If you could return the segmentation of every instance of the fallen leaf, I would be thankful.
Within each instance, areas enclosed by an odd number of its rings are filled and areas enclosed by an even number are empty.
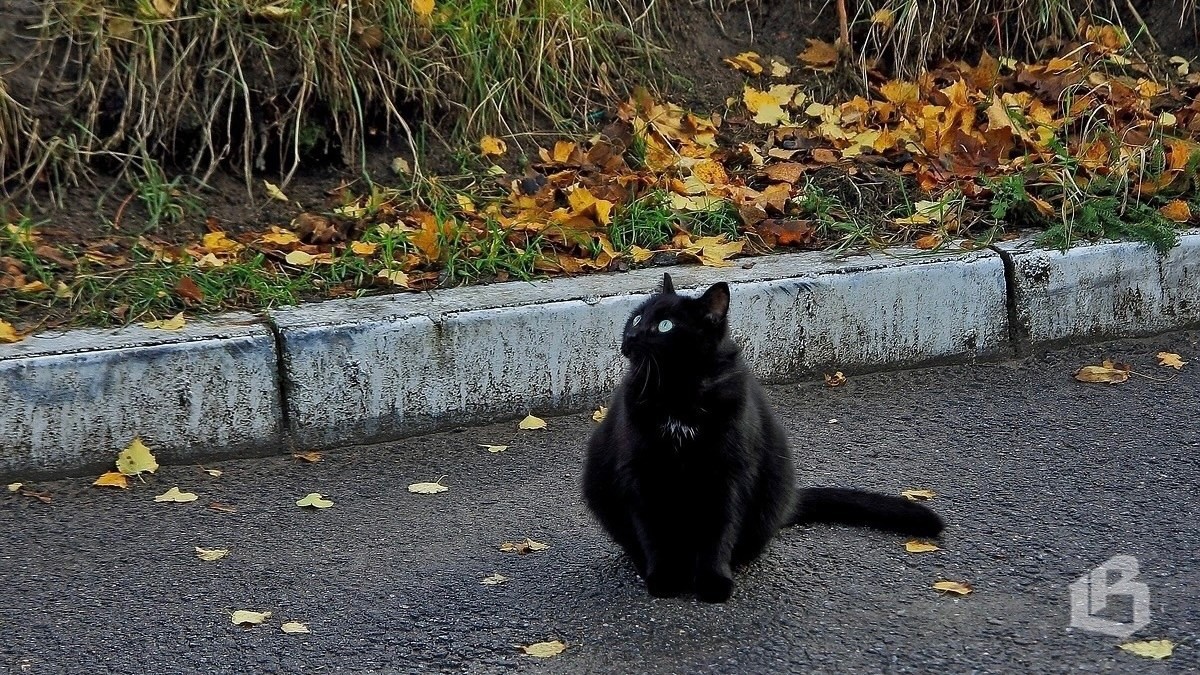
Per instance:
[[[542,419],[531,414],[519,422],[518,427],[521,430],[538,430],[547,428],[547,423]]]
[[[566,644],[558,640],[534,643],[530,645],[521,647],[522,651],[527,655],[539,658],[550,658],[556,656],[565,650]]]
[[[741,252],[745,244],[744,240],[726,242],[724,235],[712,237],[703,237],[694,241],[691,245],[686,247],[682,252],[697,259],[703,266],[726,267],[732,265],[726,260],[734,255]]]
[[[932,499],[936,497],[936,493],[930,490],[924,489],[910,489],[901,492],[901,496],[913,501],[920,501]]]
[[[825,374],[824,377],[826,386],[832,388],[843,386],[847,382],[847,378],[841,371],[837,371],[833,375]]]
[[[608,411],[607,407],[603,406],[599,406],[597,410],[593,412],[592,416],[592,420],[598,423],[603,421],[606,416]]]
[[[1164,659],[1172,655],[1174,644],[1171,640],[1163,639],[1157,640],[1139,641],[1126,643],[1118,645],[1120,649],[1145,658],[1158,659]]]
[[[1190,221],[1192,216],[1188,203],[1181,200],[1174,200],[1160,207],[1159,213],[1168,220],[1178,223],[1184,223]]]
[[[733,57],[724,59],[724,62],[736,70],[742,71],[754,76],[761,75],[765,68],[759,63],[760,55],[752,51],[747,51],[739,54]]]
[[[1115,368],[1110,362],[1105,362],[1106,365],[1095,366],[1095,365],[1082,367],[1074,374],[1074,378],[1082,382],[1095,383],[1117,384],[1126,382],[1130,376],[1130,371],[1126,369]]]
[[[632,258],[635,263],[640,263],[650,259],[654,255],[653,251],[641,247],[636,245],[630,247],[629,252]]]
[[[838,60],[838,52],[834,45],[824,41],[810,38],[808,47],[798,55],[799,60],[809,67],[816,69],[832,68]]]
[[[293,454],[293,457],[299,460],[309,463],[313,463],[321,461],[322,457],[321,453],[314,451],[309,451],[311,452]]]
[[[1179,354],[1168,352],[1159,352],[1157,356],[1160,366],[1172,367],[1178,370],[1182,368],[1187,362],[1182,360]]]
[[[429,18],[433,13],[435,4],[434,0],[411,0],[411,5],[415,14],[422,18]]]
[[[225,557],[229,554],[229,549],[208,549],[196,546],[195,551],[198,558],[206,562],[212,562]]]
[[[934,583],[931,587],[936,590],[951,594],[955,594],[960,596],[964,596],[971,593],[973,589],[970,585],[965,583],[946,580],[942,580]]]
[[[164,493],[154,497],[154,502],[163,502],[186,503],[196,501],[199,497],[194,493],[180,491],[178,487],[173,487]]]
[[[272,612],[257,612],[245,610],[237,610],[232,613],[232,623],[236,625],[258,625],[262,623],[272,616]]]
[[[213,477],[220,477],[223,473],[223,471],[215,469],[202,469],[204,472]]]
[[[408,161],[402,157],[398,156],[392,159],[391,165],[392,171],[398,175],[407,175],[411,174],[411,167]]]
[[[373,255],[377,249],[378,244],[371,242],[355,241],[351,243],[350,248],[353,253],[357,255],[368,256]]]
[[[6,487],[9,492],[16,492],[21,489],[24,484],[20,482],[15,482],[7,485]]]
[[[92,486],[104,486],[115,487],[123,489],[128,489],[128,477],[123,473],[114,471],[105,473],[100,476],[93,482]]]
[[[327,508],[333,506],[334,502],[325,498],[319,493],[310,493],[295,503],[300,507]]]
[[[187,301],[198,303],[202,303],[205,298],[205,293],[193,279],[189,276],[185,275],[180,278],[175,287],[175,292],[182,298]]]
[[[7,343],[15,343],[21,341],[25,337],[16,333],[14,327],[7,321],[0,320],[0,342]]]
[[[441,477],[438,482],[421,482],[408,485],[408,492],[419,494],[435,494],[448,491],[449,487],[440,484]]]
[[[939,547],[931,543],[918,541],[919,540],[910,540],[905,542],[905,548],[908,553],[918,553],[931,552],[941,550]]]
[[[508,582],[509,578],[497,573],[481,579],[481,583],[484,585],[498,585]]]
[[[299,266],[310,266],[314,264],[316,257],[302,250],[293,250],[286,255],[285,258],[286,262],[292,265]]]
[[[268,181],[264,181],[265,191],[270,198],[278,201],[287,202],[290,200],[289,199],[278,186]]]
[[[51,494],[47,491],[36,491],[21,489],[18,494],[33,498],[43,503],[49,503],[53,500]]]
[[[409,277],[403,270],[389,270],[385,269],[378,272],[376,277],[386,280],[392,285],[406,288],[409,287]]]
[[[155,320],[142,323],[142,326],[149,329],[154,329],[168,331],[176,331],[182,329],[185,325],[186,321],[182,312],[175,314],[171,319],[163,320]]]
[[[135,437],[128,447],[119,453],[116,462],[116,467],[119,472],[127,476],[135,476],[145,472],[155,473],[159,465],[148,447],[141,441],[140,437]]]
[[[290,634],[310,634],[311,632],[309,628],[304,624],[299,622],[286,622],[281,625],[282,632]]]
[[[218,502],[213,502],[209,504],[209,508],[216,511],[224,513],[237,513],[237,508],[231,505]]]
[[[507,148],[506,144],[503,140],[493,136],[485,135],[480,141],[480,146],[481,154],[485,156],[500,156],[505,154]]]
[[[889,30],[893,25],[895,20],[894,11],[885,7],[875,11],[870,18],[872,24],[880,27],[884,30]]]
[[[941,245],[943,238],[941,234],[935,233],[931,233],[918,238],[914,243],[914,247],[924,250],[934,249]]]
[[[548,549],[548,545],[528,538],[522,542],[503,542],[500,546],[500,551],[505,552],[514,552],[522,555]]]

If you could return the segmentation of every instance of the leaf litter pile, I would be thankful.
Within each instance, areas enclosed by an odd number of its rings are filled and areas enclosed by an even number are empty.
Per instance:
[[[558,140],[522,159],[505,139],[487,135],[472,149],[479,170],[466,178],[413,176],[398,162],[399,186],[342,184],[330,189],[323,205],[290,201],[285,186],[262,182],[262,196],[290,205],[296,216],[258,231],[231,232],[211,217],[199,241],[164,241],[152,235],[104,238],[81,246],[55,246],[52,229],[18,216],[0,226],[0,338],[11,342],[40,327],[77,323],[106,324],[142,321],[165,331],[178,328],[187,314],[237,307],[257,308],[314,299],[615,270],[662,264],[733,265],[736,258],[789,249],[855,250],[904,244],[941,252],[972,251],[1024,228],[1036,228],[1045,244],[1060,246],[1100,236],[1142,239],[1164,249],[1176,242],[1178,228],[1196,220],[1195,172],[1200,162],[1200,75],[1185,58],[1152,65],[1141,58],[1120,26],[1080,24],[1076,40],[1051,59],[1028,64],[984,54],[974,62],[944,61],[911,80],[898,80],[868,68],[863,95],[820,96],[808,86],[837,65],[834,46],[815,40],[797,56],[782,59],[751,52],[728,56],[723,65],[747,76],[743,90],[729,93],[724,111],[689,111],[641,92],[611,109],[606,125],[591,137]]]

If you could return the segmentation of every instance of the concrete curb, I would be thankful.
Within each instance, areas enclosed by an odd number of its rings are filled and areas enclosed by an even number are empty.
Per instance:
[[[618,332],[629,312],[660,284],[662,269],[319,303],[271,311],[263,318],[233,313],[171,333],[133,327],[109,331],[82,330],[0,346],[0,477],[79,473],[106,466],[134,435],[141,435],[164,463],[268,452],[286,444],[306,449],[387,440],[472,422],[575,410],[601,402],[619,377]],[[1065,254],[1010,244],[966,255],[940,256],[905,250],[832,262],[822,253],[797,253],[745,260],[730,268],[671,267],[677,289],[698,289],[722,279],[732,287],[731,329],[758,375],[775,382],[823,370],[855,371],[997,356],[1067,339],[1138,335],[1200,324],[1200,234],[1190,234],[1165,258],[1141,244],[1113,243],[1077,248]]]

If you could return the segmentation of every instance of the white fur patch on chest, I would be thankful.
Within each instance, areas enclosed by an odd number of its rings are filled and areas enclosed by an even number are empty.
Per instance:
[[[683,442],[695,439],[698,433],[697,428],[686,424],[678,420],[669,417],[661,426],[663,433],[670,438],[675,441],[676,445],[682,444]]]

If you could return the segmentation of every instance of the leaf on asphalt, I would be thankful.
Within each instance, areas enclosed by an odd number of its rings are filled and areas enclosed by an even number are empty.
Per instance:
[[[289,199],[278,186],[268,181],[264,181],[264,187],[267,194],[270,198],[278,201],[287,202],[290,200]]]
[[[312,266],[316,260],[316,257],[302,250],[295,250],[288,253],[285,257],[285,261],[291,265],[300,266]]]
[[[300,507],[328,508],[334,505],[334,501],[324,498],[320,493],[310,493],[303,498],[297,501],[296,505]]]
[[[24,489],[20,489],[18,494],[33,498],[43,503],[50,503],[52,500],[52,495],[47,491],[37,491]]]
[[[593,412],[592,416],[592,420],[598,423],[603,421],[606,416],[608,411],[607,407],[603,406],[599,406],[597,410]]]
[[[924,542],[917,540],[910,540],[905,542],[905,548],[908,553],[920,553],[931,552],[941,550],[940,547],[928,542]]]
[[[124,473],[114,471],[105,473],[100,476],[93,482],[93,486],[103,487],[104,486],[128,489],[128,478]]]
[[[1144,658],[1159,659],[1164,659],[1172,655],[1174,644],[1171,640],[1165,639],[1158,640],[1138,641],[1126,643],[1117,646],[1121,649]]]
[[[497,573],[495,573],[481,580],[481,584],[490,586],[503,584],[510,580],[509,578]]]
[[[974,591],[972,587],[964,582],[960,582],[944,580],[933,583],[932,588],[946,594],[952,594],[962,596],[967,595]]]
[[[212,477],[219,477],[223,475],[223,471],[216,469],[201,469],[206,473]]]
[[[119,472],[128,476],[135,476],[145,472],[154,473],[159,466],[154,456],[146,445],[141,441],[140,437],[135,437],[128,447],[119,453],[116,462],[116,467]]]
[[[297,453],[293,454],[293,457],[301,461],[308,463],[314,463],[322,460],[322,454],[315,451],[311,451],[303,453]]]
[[[6,487],[8,492],[17,492],[25,484],[20,482],[15,482],[7,485]]]
[[[281,625],[282,632],[290,634],[310,634],[311,632],[309,628],[304,623],[296,622],[286,622]]]
[[[936,497],[936,493],[927,489],[912,489],[901,491],[901,496],[902,496],[912,501],[920,501],[932,499]]]
[[[547,423],[542,419],[530,414],[519,423],[518,426],[520,430],[538,430],[547,428]]]
[[[229,553],[229,549],[208,549],[197,546],[195,549],[196,554],[199,559],[206,562],[212,562],[226,557]]]
[[[1182,368],[1187,362],[1182,360],[1179,354],[1168,352],[1159,352],[1157,356],[1160,366],[1172,367],[1178,370]]]
[[[14,327],[7,321],[0,320],[0,343],[15,343],[21,341],[25,337],[16,333]]]
[[[180,491],[178,487],[173,487],[164,493],[154,497],[154,502],[163,502],[186,503],[198,500],[198,495],[194,493]]]
[[[258,625],[262,623],[272,616],[272,612],[259,612],[244,610],[237,610],[232,613],[231,619],[233,624],[238,625]]]
[[[482,155],[487,156],[500,156],[504,155],[507,149],[507,145],[502,139],[489,135],[484,135],[480,141],[480,150]]]
[[[833,375],[825,374],[824,377],[825,383],[827,387],[834,388],[842,386],[847,383],[847,378],[842,371],[836,371]]]
[[[440,481],[444,476],[436,482],[420,482],[408,485],[408,490],[410,493],[423,494],[435,494],[444,492],[450,490],[447,486],[441,484]]]
[[[527,655],[539,658],[550,658],[556,656],[564,651],[567,645],[558,640],[541,642],[521,647],[522,651]]]
[[[237,509],[233,505],[217,502],[213,502],[209,504],[209,508],[216,511],[224,513],[236,513]]]
[[[508,446],[506,445],[499,445],[479,444],[479,446],[485,448],[488,452],[493,453],[499,453],[507,450]]]
[[[176,331],[181,329],[185,326],[186,321],[181,311],[169,319],[163,320],[155,320],[142,323],[142,326],[149,329],[154,329],[168,331]]]
[[[532,552],[536,552],[548,549],[549,545],[528,538],[521,542],[503,542],[500,546],[500,551],[505,552],[513,552],[524,555]]]
[[[1100,366],[1093,365],[1081,367],[1074,375],[1075,379],[1088,383],[1096,383],[1117,384],[1126,382],[1130,376],[1131,370],[1128,365],[1116,363],[1106,359]]]

